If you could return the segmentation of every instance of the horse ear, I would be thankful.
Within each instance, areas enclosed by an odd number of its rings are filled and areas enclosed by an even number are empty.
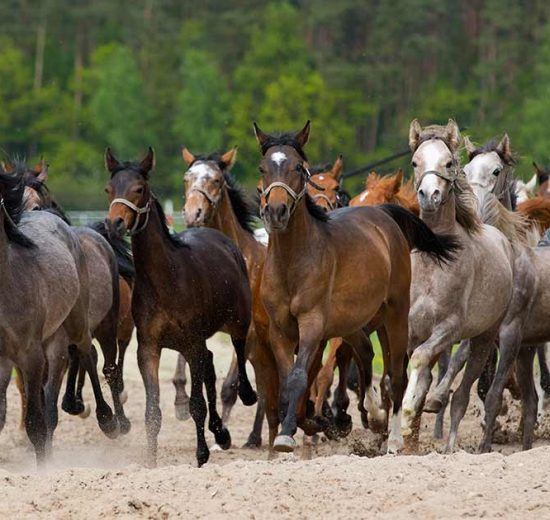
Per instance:
[[[34,170],[37,174],[36,178],[39,182],[44,183],[47,181],[48,177],[48,166],[45,162],[43,158],[41,158],[41,160],[35,165]]]
[[[339,155],[336,160],[331,170],[331,175],[335,180],[340,181],[343,173],[343,156]]]
[[[105,165],[108,171],[112,173],[120,166],[119,162],[112,153],[111,148],[109,147],[108,146],[105,152]]]
[[[510,140],[508,135],[509,134],[505,133],[502,138],[497,147],[497,150],[501,153],[506,157],[511,157],[512,155],[510,144]]]
[[[377,182],[379,178],[378,174],[376,172],[372,171],[373,172],[370,172],[365,182],[365,188],[367,189],[371,189]]]
[[[221,160],[225,165],[228,170],[232,168],[236,161],[237,157],[237,147],[233,148],[222,155]]]
[[[459,128],[457,124],[453,119],[449,119],[446,127],[447,137],[450,146],[452,150],[456,150],[458,148],[460,141],[460,132]]]
[[[537,174],[535,173],[531,179],[526,183],[526,187],[530,193],[531,192],[534,193],[536,189],[537,181]],[[536,168],[536,164],[534,163],[533,164]]]
[[[189,166],[195,161],[195,157],[186,147],[182,146],[181,149],[181,154],[183,159]]]
[[[473,158],[472,157],[472,154],[475,152],[476,148],[468,136],[464,136],[464,143],[469,159]]]
[[[11,174],[15,172],[16,169],[14,164],[10,162],[2,162],[2,169],[3,169],[5,173]]]
[[[403,169],[399,168],[395,175],[394,180],[394,193],[397,193],[401,187],[403,182],[404,174]]]
[[[310,126],[310,120],[308,120],[304,126],[295,136],[296,140],[302,149],[307,143],[309,138],[311,124]]]
[[[253,124],[255,136],[257,141],[261,148],[262,147],[263,147],[265,143],[266,143],[268,139],[268,135],[263,132],[256,123],[255,121]]]
[[[143,171],[147,173],[154,169],[155,165],[155,156],[153,148],[149,146],[147,155],[146,156],[140,163],[140,167]]]
[[[422,128],[420,124],[416,118],[410,123],[409,134],[409,147],[412,152],[416,150],[421,132]]]

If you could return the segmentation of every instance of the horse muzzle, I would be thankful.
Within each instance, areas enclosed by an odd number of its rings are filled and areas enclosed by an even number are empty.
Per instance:
[[[287,204],[283,203],[271,204],[267,203],[263,209],[262,214],[266,229],[273,231],[279,231],[287,228],[290,217],[290,209]]]
[[[110,236],[119,238],[124,236],[127,230],[126,223],[122,217],[115,217],[114,219],[106,218],[105,221],[105,225]]]

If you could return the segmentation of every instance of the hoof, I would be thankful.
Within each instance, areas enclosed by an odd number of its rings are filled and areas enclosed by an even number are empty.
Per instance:
[[[180,421],[184,421],[188,420],[191,416],[190,415],[189,406],[189,402],[187,402],[187,403],[179,405],[175,405],[175,413],[176,419]]]
[[[85,404],[83,409],[81,413],[78,414],[81,419],[85,419],[85,418],[89,417],[89,416],[91,412],[91,408],[89,404]]]
[[[275,451],[285,453],[290,453],[294,451],[296,447],[296,443],[294,439],[290,436],[286,435],[278,435],[275,439],[273,447]]]
[[[246,388],[243,388],[239,387],[239,396],[242,402],[245,406],[250,406],[254,405],[257,401],[257,395],[255,391],[250,387]]]
[[[99,427],[106,436],[110,439],[115,439],[119,436],[120,432],[119,424],[115,416],[107,420],[102,421],[98,420]]]
[[[367,422],[370,429],[373,433],[385,433],[387,430],[387,422],[385,418],[385,413],[383,418],[368,413],[367,418]]]
[[[398,454],[399,453],[403,450],[404,445],[402,440],[390,440],[388,441],[387,450],[387,454],[394,455]]]
[[[262,439],[254,434],[250,434],[247,441],[246,442],[242,447],[244,449],[257,449],[261,448],[262,443]]]
[[[223,451],[222,450],[222,448],[218,445],[220,444],[215,443],[210,447],[210,451],[213,452]]]
[[[70,415],[81,415],[85,410],[84,402],[80,401],[72,400],[64,398],[61,406],[63,411]]]
[[[125,416],[117,418],[119,425],[120,433],[124,435],[129,433],[131,429],[131,422]]]
[[[126,390],[122,390],[124,391],[120,392],[119,397],[120,403],[123,405],[127,402],[128,398],[128,394]]]
[[[203,466],[204,464],[208,462],[210,453],[207,447],[203,450],[197,450],[196,454],[198,466],[199,468]]]
[[[350,434],[353,425],[351,415],[345,414],[341,417],[337,416],[335,419],[335,425],[338,431],[338,436],[342,438],[346,437]]]
[[[441,410],[443,405],[441,401],[439,399],[435,398],[430,398],[428,399],[427,399],[423,409],[424,412],[429,413],[437,413]]]
[[[216,444],[223,450],[228,450],[231,446],[231,437],[229,432],[227,428],[223,427],[222,427],[220,431],[217,433],[215,435]]]

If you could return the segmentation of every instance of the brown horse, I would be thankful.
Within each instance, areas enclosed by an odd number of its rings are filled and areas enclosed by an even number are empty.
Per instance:
[[[549,181],[550,175],[550,169],[546,167],[540,167],[536,162],[532,162],[537,179],[538,184],[537,195],[545,198],[550,199],[550,185]]]
[[[539,195],[539,196],[529,199],[517,205],[517,211],[526,217],[528,221],[536,226],[541,235],[550,227],[550,199]]]
[[[293,451],[296,445],[293,437],[299,424],[308,435],[319,431],[318,423],[306,417],[307,391],[319,371],[324,344],[332,337],[341,337],[354,348],[361,358],[369,354],[365,343],[366,333],[377,329],[384,353],[385,370],[391,381],[393,412],[387,450],[396,452],[402,445],[400,422],[401,402],[406,383],[409,295],[411,276],[410,249],[416,247],[438,260],[449,260],[456,246],[451,237],[434,234],[417,218],[405,209],[391,205],[380,207],[346,208],[327,213],[318,208],[307,193],[306,185],[310,179],[304,147],[309,139],[310,121],[296,134],[267,135],[254,125],[256,137],[263,156],[260,166],[262,181],[261,214],[270,237],[261,288],[261,295],[270,319],[270,339],[279,372],[281,430],[273,443],[277,451]],[[387,399],[385,405],[388,414],[390,403]]]
[[[261,370],[267,363],[273,365],[268,335],[268,318],[259,296],[261,276],[267,248],[255,239],[251,225],[257,213],[256,208],[246,197],[230,172],[237,156],[237,149],[232,149],[223,154],[194,155],[188,149],[182,148],[182,157],[189,167],[184,176],[185,198],[184,214],[187,227],[207,226],[221,231],[236,243],[244,257],[246,264],[252,292],[253,318],[247,339],[247,355],[254,366],[259,394],[259,401],[253,428],[244,447],[259,447],[261,443],[261,431],[265,414],[264,405],[265,385],[269,383]],[[225,425],[237,395],[237,364],[234,356],[231,367],[222,387],[222,419]]]
[[[386,176],[381,176],[371,171],[365,182],[365,190],[353,198],[350,202],[351,207],[359,206],[378,205],[386,203],[391,203],[400,205],[408,209],[418,216],[420,214],[420,210],[416,195],[412,181],[403,184],[403,170],[399,169],[395,174]]]
[[[209,409],[209,427],[221,448],[229,448],[231,440],[228,430],[224,427],[216,409],[215,371],[212,353],[206,348],[206,339],[221,330],[230,334],[237,355],[239,371],[239,395],[244,404],[250,405],[256,402],[256,396],[246,375],[245,341],[249,328],[251,312],[251,297],[245,263],[235,244],[219,231],[199,227],[176,235],[169,233],[161,205],[154,196],[148,182],[149,175],[154,166],[154,152],[150,147],[147,156],[140,162],[119,162],[108,148],[105,155],[106,166],[111,175],[106,189],[110,204],[109,214],[106,222],[110,231],[119,236],[130,233],[136,272],[136,278],[132,302],[132,313],[137,330],[138,346],[138,362],[146,390],[146,407],[145,416],[149,464],[156,464],[157,452],[157,439],[161,424],[158,374],[161,348],[169,348],[182,353],[190,366],[191,386],[190,411],[196,426],[197,442],[196,456],[199,466],[208,461],[209,451],[204,435],[204,424],[207,412],[202,389],[206,387]]]
[[[339,155],[333,165],[332,163],[315,166],[310,169],[311,177],[311,181],[307,186],[308,193],[315,202],[315,203],[326,211],[330,211],[339,207],[343,207],[348,205],[349,197],[341,186],[343,171],[343,156]]]

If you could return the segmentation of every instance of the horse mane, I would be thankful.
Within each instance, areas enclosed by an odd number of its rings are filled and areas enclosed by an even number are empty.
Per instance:
[[[326,222],[331,219],[329,213],[324,210],[317,204],[315,202],[311,196],[306,192],[304,196],[305,198],[306,208],[310,215],[317,220],[324,222]]]
[[[417,216],[421,215],[420,214],[420,208],[417,197],[413,179],[411,179],[406,182],[402,184],[395,197],[397,203],[405,207],[411,211]]]
[[[227,168],[227,164],[222,160],[222,152],[218,151],[213,151],[215,152],[200,154],[195,154],[194,159],[190,165],[190,167],[197,162],[203,161],[204,162],[215,162],[220,169],[224,173]]]
[[[311,175],[315,175],[331,171],[333,166],[331,163],[323,163],[315,165],[309,168],[309,171]]]
[[[110,171],[111,175],[111,180],[118,172],[125,170],[130,170],[138,173],[142,175],[146,181],[148,178],[149,171],[144,170],[141,166],[141,163],[138,161],[119,161],[117,165]]]
[[[457,222],[470,234],[476,233],[480,231],[482,222],[478,213],[478,206],[477,199],[463,172],[461,170],[457,175],[454,185],[455,203],[455,217]]]
[[[159,214],[159,217],[163,233],[167,239],[171,244],[177,248],[189,248],[190,246],[185,242],[178,235],[171,233],[166,222],[166,217],[164,212],[162,206],[158,200],[153,196],[152,198],[154,206]]]
[[[417,141],[416,146],[416,150],[422,144],[427,141],[432,140],[440,140],[444,142],[451,152],[453,152],[451,143],[448,139],[447,126],[433,124],[422,128]]]
[[[486,193],[480,205],[480,214],[482,222],[495,227],[503,233],[512,244],[521,244],[528,245],[529,223],[523,214],[506,209],[498,199],[494,193]]]
[[[505,164],[511,166],[516,164],[516,159],[513,154],[509,155],[505,154],[497,148],[500,142],[497,138],[493,138],[484,144],[478,147],[472,152],[468,154],[470,160],[471,160],[478,155],[486,153],[495,152],[503,162]]]
[[[4,229],[9,241],[20,246],[27,248],[31,248],[35,247],[34,242],[22,233],[18,228],[18,224],[24,211],[24,198],[23,200],[25,185],[23,179],[24,171],[24,162],[16,158],[13,162],[15,169],[13,173],[0,172],[0,188],[3,193],[3,205],[5,213],[3,220]]]
[[[303,160],[307,162],[308,160],[305,153],[296,138],[294,133],[286,132],[288,133],[279,133],[272,135],[268,135],[264,141],[261,145],[261,152],[264,156],[268,149],[275,146],[288,146],[293,148]]]
[[[223,173],[226,184],[231,206],[240,225],[244,230],[250,233],[254,233],[254,229],[252,225],[256,220],[256,216],[258,212],[257,205],[246,196],[238,181],[232,176],[230,172],[226,170]]]

